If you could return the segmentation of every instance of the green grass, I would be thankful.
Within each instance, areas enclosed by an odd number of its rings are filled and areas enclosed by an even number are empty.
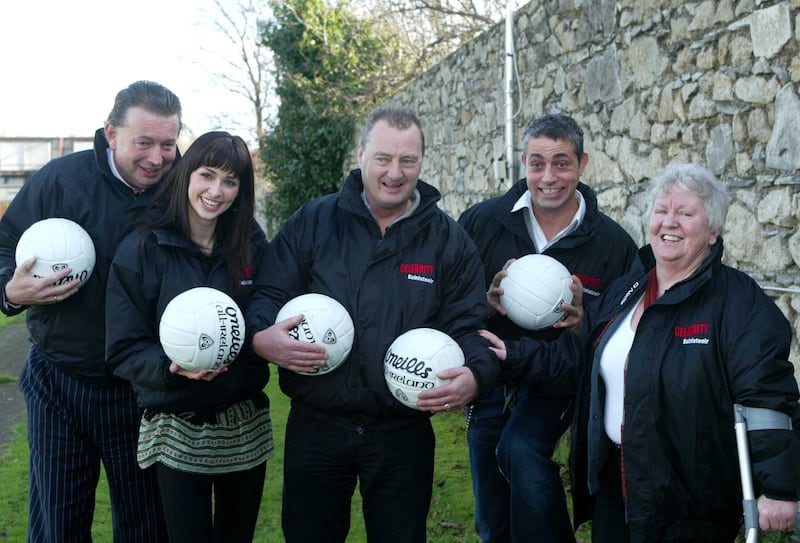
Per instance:
[[[16,315],[12,317],[7,317],[4,315],[0,314],[0,329],[2,329],[9,325],[18,323],[24,321],[25,315],[23,312],[22,314]],[[1,374],[0,375],[0,384],[12,383],[17,381],[17,377]]]
[[[0,314],[0,329],[2,329],[9,325],[24,321],[25,317],[24,311],[23,313],[10,317]]]

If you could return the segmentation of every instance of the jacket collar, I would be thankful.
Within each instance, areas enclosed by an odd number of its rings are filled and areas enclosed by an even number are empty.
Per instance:
[[[107,177],[113,178],[115,182],[120,183],[114,176],[108,161],[108,152],[109,146],[103,127],[96,130],[94,137],[93,147],[96,164],[98,169]]]
[[[524,178],[517,181],[512,188],[494,202],[494,208],[490,215],[497,218],[505,229],[522,238],[529,240],[529,236],[522,213],[510,213],[514,206],[524,192],[528,190],[527,182]],[[597,199],[593,190],[583,182],[579,182],[577,189],[583,196],[586,208],[586,212],[583,220],[575,231],[565,238],[559,240],[558,245],[565,244],[572,246],[583,242],[587,237],[591,236],[601,219],[600,213],[597,206]]]
[[[716,243],[711,246],[711,251],[691,276],[673,286],[654,303],[675,303],[685,299],[711,280],[716,270],[722,266],[722,257],[724,248],[722,236],[719,236]],[[647,274],[655,267],[656,263],[651,245],[647,244],[639,250],[640,274],[635,280],[644,288],[647,282]]]
[[[152,231],[158,245],[174,247],[196,252],[199,254],[204,254],[194,243],[170,230],[162,228]],[[213,251],[212,256],[219,254],[221,247],[221,240],[217,240]]]
[[[364,203],[361,196],[364,189],[363,181],[360,169],[353,169],[350,172],[344,184],[340,194],[339,206],[348,211],[372,219],[372,215]],[[425,182],[420,179],[417,183],[417,190],[420,196],[420,202],[416,210],[415,214],[420,214],[428,210],[438,202],[441,198],[440,192],[434,187]]]

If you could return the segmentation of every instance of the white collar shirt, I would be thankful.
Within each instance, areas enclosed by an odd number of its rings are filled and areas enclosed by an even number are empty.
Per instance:
[[[586,203],[581,193],[576,190],[575,192],[579,205],[574,217],[569,224],[557,234],[548,241],[533,212],[533,203],[531,198],[530,191],[526,190],[511,209],[511,213],[521,211],[523,214],[527,230],[530,237],[534,244],[537,253],[542,253],[549,247],[558,241],[576,230],[583,220],[586,213]]]

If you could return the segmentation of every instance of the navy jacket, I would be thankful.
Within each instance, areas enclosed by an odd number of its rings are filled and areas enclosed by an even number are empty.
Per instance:
[[[338,415],[366,420],[429,416],[426,412],[413,410],[397,402],[390,393],[384,379],[383,359],[388,347],[397,336],[412,328],[431,327],[445,332],[458,342],[476,379],[480,393],[487,393],[496,384],[497,360],[476,330],[485,325],[486,306],[480,259],[473,243],[458,224],[436,206],[440,196],[436,189],[420,180],[417,187],[422,200],[413,215],[393,224],[383,235],[362,199],[363,187],[360,170],[352,170],[341,191],[307,203],[290,218],[272,241],[256,280],[260,289],[248,307],[247,322],[250,333],[274,324],[275,315],[286,301],[306,292],[316,292],[336,298],[348,311],[355,325],[355,338],[350,356],[340,367],[326,374],[310,377],[279,369],[280,386],[293,403]]]
[[[628,270],[636,257],[636,246],[629,234],[613,220],[599,211],[594,193],[587,185],[579,182],[578,189],[586,202],[586,213],[583,221],[575,231],[557,242],[543,253],[561,262],[570,272],[580,278],[584,286],[584,306],[590,305],[610,283]],[[526,179],[521,179],[505,194],[478,204],[465,211],[459,221],[475,242],[483,258],[485,289],[489,287],[494,277],[508,260],[537,252],[527,230],[522,212],[510,213],[513,206],[527,189]],[[564,366],[553,360],[541,359],[541,363],[534,368],[527,366],[520,368],[508,361],[502,364],[501,376],[507,384],[518,385],[542,395],[570,395],[575,392],[576,382],[575,365]],[[506,341],[527,337],[551,340],[562,332],[557,329],[530,331],[519,327],[506,317],[499,316],[488,319],[488,329]],[[510,361],[524,358],[526,354],[509,352]],[[509,342],[508,349],[517,349],[518,345]],[[535,342],[527,347],[535,348]]]
[[[0,293],[5,291],[5,285],[12,277],[15,267],[15,248],[21,234],[36,221],[52,217],[60,217],[74,220],[87,231],[95,245],[96,261],[92,275],[76,294],[59,303],[13,309],[1,308],[9,316],[27,309],[27,323],[32,342],[51,362],[70,375],[100,383],[115,381],[110,375],[104,360],[105,331],[104,314],[107,273],[118,242],[139,223],[156,189],[152,188],[137,196],[111,173],[107,157],[108,145],[102,128],[95,133],[94,150],[81,151],[49,162],[27,180],[6,211],[0,223]]]
[[[722,264],[722,238],[694,275],[672,287],[643,312],[628,359],[624,404],[623,458],[627,496],[627,514],[632,542],[660,541],[666,536],[679,539],[728,534],[732,541],[742,518],[741,494],[734,426],[733,404],[767,408],[791,415],[795,431],[765,430],[750,433],[751,456],[756,491],[774,499],[800,499],[800,407],[792,363],[788,360],[791,336],[789,323],[775,304],[748,275]],[[598,302],[586,310],[583,341],[569,344],[576,334],[565,335],[560,342],[565,360],[573,359],[576,345],[584,351],[583,382],[573,435],[571,460],[576,526],[588,518],[588,494],[598,490],[598,474],[612,447],[603,427],[604,387],[599,372],[599,356],[603,342],[616,325],[616,318],[630,310],[642,296],[655,261],[649,246],[642,249],[642,265],[610,286]]]
[[[234,291],[231,286],[229,273],[217,246],[212,256],[207,256],[192,243],[165,230],[146,233],[134,231],[121,242],[110,269],[106,302],[107,328],[106,348],[109,366],[116,375],[132,382],[140,407],[175,412],[206,409],[214,410],[260,393],[269,379],[268,363],[254,354],[245,338],[243,349],[225,372],[208,382],[189,379],[169,371],[170,363],[159,342],[159,322],[166,305],[177,295],[194,287],[203,286],[215,288],[231,296],[243,312],[252,290],[252,269]],[[264,234],[254,221],[252,236],[252,262],[259,266],[264,263],[262,255],[268,245]]]

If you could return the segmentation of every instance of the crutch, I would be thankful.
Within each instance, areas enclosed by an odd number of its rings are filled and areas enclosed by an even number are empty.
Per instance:
[[[735,426],[743,499],[745,538],[745,543],[756,543],[758,538],[759,523],[757,503],[754,494],[747,434],[748,430],[781,429],[792,430],[792,423],[788,415],[777,411],[762,408],[746,407],[739,404],[734,404]],[[800,513],[795,521],[795,532],[792,539],[800,535]]]

